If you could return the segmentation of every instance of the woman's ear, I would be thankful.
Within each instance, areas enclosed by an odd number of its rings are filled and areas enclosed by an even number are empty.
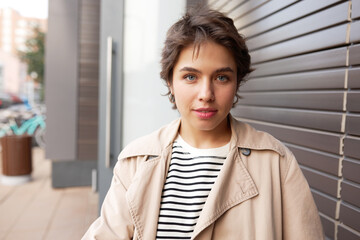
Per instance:
[[[173,95],[174,93],[172,85],[169,81],[167,84],[167,85],[169,89],[171,94]]]

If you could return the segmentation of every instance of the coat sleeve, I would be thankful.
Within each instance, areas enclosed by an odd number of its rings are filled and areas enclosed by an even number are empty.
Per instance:
[[[106,239],[114,239],[125,240],[132,239],[134,229],[131,218],[126,199],[126,184],[122,181],[121,177],[125,175],[121,174],[126,172],[125,176],[129,176],[129,172],[126,165],[126,162],[119,160],[114,169],[114,174],[112,180],[111,185],[103,202],[101,210],[100,217],[94,221],[85,234],[81,240]]]
[[[291,152],[288,152],[289,158],[288,166],[283,185],[283,232],[284,240],[294,240],[298,239],[301,240],[305,239],[310,240],[317,240],[324,239],[323,231],[318,211],[311,193],[309,186],[295,158]]]

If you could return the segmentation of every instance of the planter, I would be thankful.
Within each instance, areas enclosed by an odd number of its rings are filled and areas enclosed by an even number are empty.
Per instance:
[[[13,135],[9,136],[5,136],[1,138],[2,152],[2,170],[1,183],[7,185],[14,185],[21,184],[27,182],[31,180],[32,164],[32,137],[28,135]]]

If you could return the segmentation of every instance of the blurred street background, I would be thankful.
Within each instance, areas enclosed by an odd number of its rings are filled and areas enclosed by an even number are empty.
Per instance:
[[[31,240],[46,239],[80,239],[90,225],[97,218],[98,194],[89,186],[83,186],[63,188],[52,188],[51,161],[45,158],[46,107],[44,101],[44,75],[45,39],[47,31],[48,7],[48,0],[18,0],[12,1],[0,0],[0,139],[3,144],[5,138],[13,136],[31,136],[30,155],[25,155],[26,150],[22,147],[5,145],[9,147],[0,146],[0,239],[27,239]],[[25,173],[20,165],[13,166],[14,161],[30,161],[30,166]],[[17,174],[31,176],[26,181],[16,182]],[[8,163],[4,163],[3,155],[7,158]],[[11,152],[15,151],[20,154]]]

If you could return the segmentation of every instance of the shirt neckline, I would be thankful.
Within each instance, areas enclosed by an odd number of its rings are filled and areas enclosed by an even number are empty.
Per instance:
[[[179,133],[175,140],[180,145],[184,148],[191,153],[193,153],[199,155],[226,156],[227,156],[228,153],[230,149],[230,141],[226,144],[220,147],[212,148],[206,148],[204,149],[200,148],[196,148],[187,143],[181,136]]]

